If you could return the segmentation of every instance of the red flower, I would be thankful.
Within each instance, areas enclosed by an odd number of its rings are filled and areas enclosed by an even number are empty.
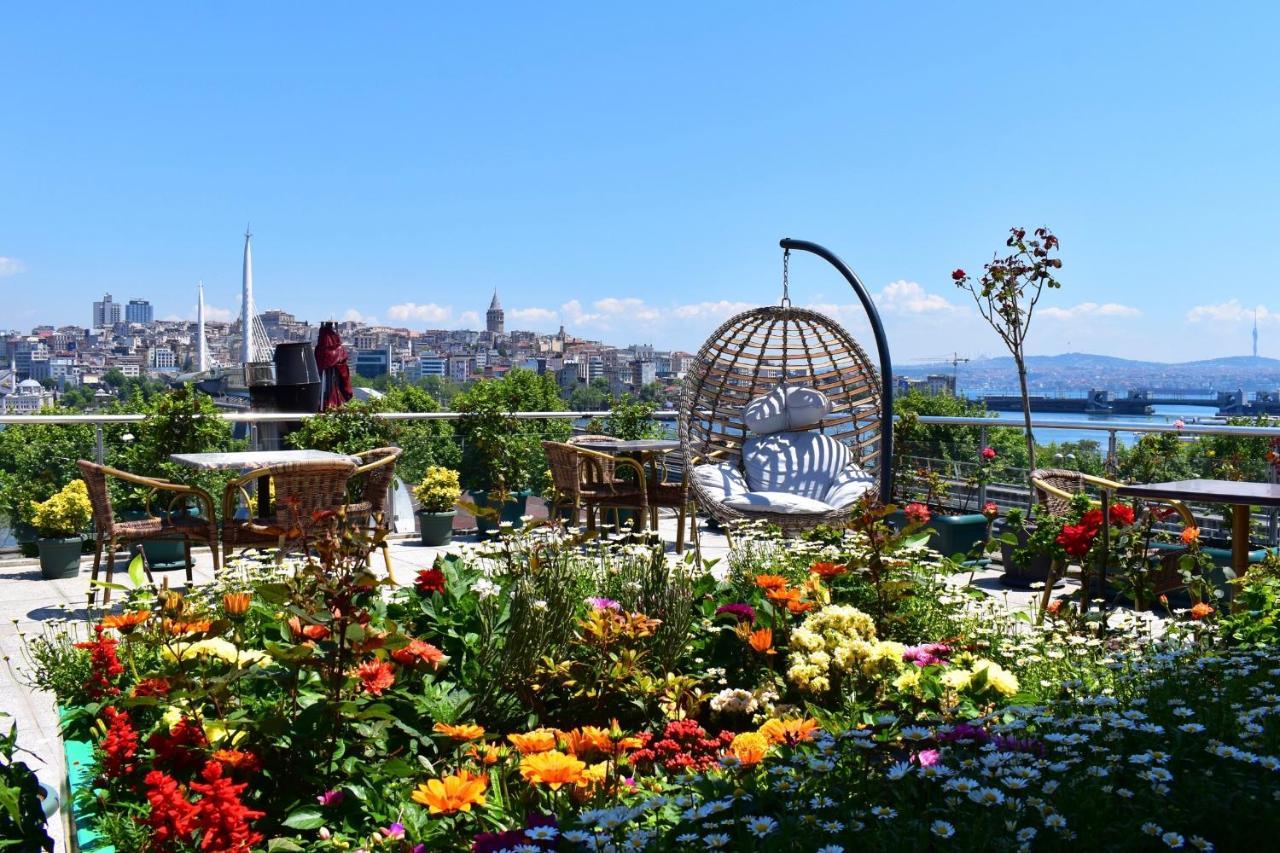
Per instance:
[[[104,635],[105,628],[101,625],[94,625],[96,636],[95,640],[76,643],[75,648],[89,650],[91,654],[91,673],[89,682],[86,686],[86,696],[91,700],[101,699],[104,695],[118,695],[120,691],[112,682],[125,671],[116,653],[117,640]]]
[[[962,269],[958,268],[953,271],[951,275],[954,281],[960,282],[966,277],[967,273]]]
[[[999,515],[999,506],[994,502],[987,502],[982,508],[982,514],[989,520],[995,520]]]
[[[201,849],[229,853],[246,853],[263,838],[262,834],[252,831],[248,822],[263,817],[265,813],[245,807],[240,798],[248,783],[235,783],[224,776],[224,765],[218,761],[208,761],[201,772],[204,782],[192,782],[191,788],[204,796],[196,803],[195,823],[201,831]]]
[[[684,771],[701,772],[718,764],[720,756],[733,740],[734,732],[726,730],[712,737],[696,721],[684,720],[667,723],[660,738],[650,733],[644,733],[639,736],[641,748],[631,753],[629,759],[632,764],[657,764],[670,773]]]
[[[1083,514],[1080,521],[1080,525],[1092,531],[1096,531],[1101,528],[1103,521],[1103,515],[1101,509],[1093,508]]]
[[[445,576],[443,571],[437,568],[419,570],[415,582],[415,588],[422,596],[445,591]]]
[[[147,746],[153,750],[155,755],[153,763],[157,767],[182,775],[192,772],[204,762],[204,748],[208,745],[202,726],[184,717],[167,731],[157,731],[148,738]]]
[[[295,640],[303,637],[307,640],[318,641],[326,639],[330,636],[331,632],[329,628],[321,624],[309,624],[303,625],[300,618],[296,615],[290,617],[286,622]]]
[[[931,516],[927,507],[919,502],[907,504],[904,509],[904,513],[909,522],[920,524],[924,524],[928,522]]]
[[[151,809],[144,822],[150,829],[150,841],[154,848],[160,850],[172,850],[177,842],[188,841],[194,825],[197,808],[187,800],[180,786],[173,777],[159,770],[153,770],[147,774],[144,780],[146,787],[146,796]]]
[[[381,694],[395,683],[394,671],[390,663],[383,661],[371,660],[359,665],[354,673],[361,681],[361,687],[365,692],[376,696]]]
[[[162,697],[167,696],[170,690],[170,685],[167,679],[163,677],[152,677],[138,682],[134,687],[132,693],[133,697],[145,697],[149,696]]]
[[[1129,526],[1133,524],[1135,520],[1135,513],[1133,507],[1125,504],[1115,504],[1110,507],[1110,520],[1112,524],[1120,526]]]
[[[1064,526],[1056,541],[1066,552],[1071,558],[1082,559],[1087,555],[1097,533],[1097,529],[1092,529],[1082,524]]]
[[[997,458],[997,452],[994,448],[987,446],[989,447],[982,447],[981,454],[982,459],[989,461]]]
[[[425,664],[437,669],[447,658],[440,649],[431,644],[415,638],[411,640],[406,646],[391,652],[391,657],[398,663],[406,667],[413,667],[419,664]]]
[[[109,779],[115,779],[125,776],[133,770],[139,742],[138,735],[127,712],[121,711],[108,705],[102,709],[102,717],[108,727],[102,743],[102,772]]]

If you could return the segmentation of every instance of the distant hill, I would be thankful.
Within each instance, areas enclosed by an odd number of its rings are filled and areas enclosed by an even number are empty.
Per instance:
[[[1241,389],[1248,391],[1280,388],[1280,359],[1248,356],[1229,356],[1206,360],[1172,363],[1139,360],[1087,353],[1065,353],[1056,355],[1034,355],[1027,358],[1029,384],[1037,393],[1081,393],[1097,387],[1122,393],[1132,388],[1195,389],[1222,391]],[[1017,387],[1016,370],[1012,357],[974,359],[955,366],[948,362],[898,364],[894,372],[900,376],[922,377],[927,374],[956,374],[961,393],[1006,393]]]

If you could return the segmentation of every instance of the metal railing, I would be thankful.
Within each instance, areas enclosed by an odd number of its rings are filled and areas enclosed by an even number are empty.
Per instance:
[[[1119,435],[1125,433],[1149,434],[1174,433],[1183,436],[1225,436],[1265,438],[1280,440],[1280,426],[1272,427],[1198,423],[1192,422],[1181,425],[1140,422],[1108,421],[1101,423],[1032,418],[1032,431],[1049,429],[1107,434],[1104,464],[1113,471],[1119,451]],[[94,426],[97,461],[103,462],[106,454],[104,426],[139,423],[145,419],[143,414],[57,414],[53,415],[0,415],[0,425],[19,424],[86,424]],[[980,447],[988,445],[991,429],[1026,431],[1022,421],[978,417],[918,416],[919,424],[935,426],[978,427]],[[248,438],[252,447],[259,447],[257,426],[266,423],[299,422],[315,417],[316,413],[225,412],[218,414],[220,418],[231,423],[248,425]],[[521,420],[581,420],[609,417],[610,411],[591,411],[511,412],[513,418]],[[1013,504],[1012,497],[1027,495],[1028,483],[979,484],[975,493],[978,507],[987,502],[991,492],[997,492],[1002,502]],[[464,413],[444,411],[440,412],[375,412],[373,417],[403,421],[458,421],[468,416]],[[1265,516],[1268,543],[1276,546],[1278,539],[1278,514],[1272,509]],[[655,420],[671,421],[679,417],[675,410],[661,410],[652,413]],[[1276,482],[1276,468],[1270,467],[1270,482]]]

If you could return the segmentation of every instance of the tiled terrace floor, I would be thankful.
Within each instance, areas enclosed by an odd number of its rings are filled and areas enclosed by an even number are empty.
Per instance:
[[[20,743],[36,757],[26,756],[28,763],[36,769],[43,782],[60,789],[65,781],[65,767],[52,696],[32,689],[23,674],[22,635],[40,632],[43,621],[68,617],[87,618],[86,599],[90,559],[85,558],[80,577],[63,580],[43,580],[35,560],[11,560],[0,563],[0,708],[12,718],[0,721],[0,726],[18,725]],[[455,549],[458,543],[474,541],[472,536],[461,536],[454,545],[438,548],[423,547],[416,539],[392,539],[389,545],[397,582],[410,585],[417,571],[431,566],[437,554]],[[973,584],[1005,599],[1011,608],[1026,608],[1033,594],[1007,589],[998,582],[999,566],[976,573]],[[728,554],[728,542],[722,534],[703,526],[699,537],[704,558],[723,558]],[[194,572],[197,583],[211,579],[213,563],[207,550],[197,550]],[[660,523],[660,533],[667,544],[669,556],[674,560],[675,518],[667,517]],[[65,820],[51,822],[49,830],[57,842],[57,851],[67,851]],[[157,573],[157,580],[167,575],[172,585],[182,585],[182,571]],[[381,573],[383,562],[376,554],[372,566]],[[1064,593],[1074,589],[1070,579]]]

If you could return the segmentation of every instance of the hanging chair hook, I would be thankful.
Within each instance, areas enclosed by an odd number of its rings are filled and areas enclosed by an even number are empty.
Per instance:
[[[783,290],[781,302],[781,307],[787,308],[791,307],[791,300],[789,294],[789,264],[790,248],[784,248],[782,280]]]

